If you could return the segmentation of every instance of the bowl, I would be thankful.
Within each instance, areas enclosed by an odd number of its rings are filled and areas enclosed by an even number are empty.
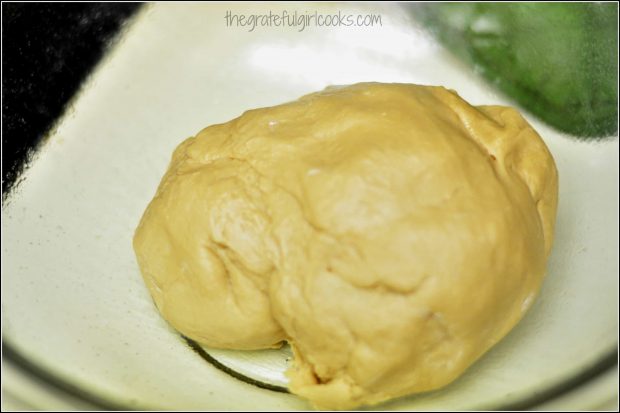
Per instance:
[[[8,400],[40,408],[267,410],[310,409],[309,403],[287,392],[284,371],[291,358],[289,349],[243,352],[210,349],[186,340],[161,319],[141,278],[131,245],[134,231],[165,170],[175,145],[208,125],[228,121],[248,109],[281,103],[330,85],[372,81],[441,85],[454,89],[472,104],[515,105],[480,78],[472,69],[447,52],[397,4],[157,4],[144,5],[94,71],[44,141],[19,184],[4,203],[2,213],[3,389]],[[524,115],[541,134],[556,160],[560,181],[556,239],[541,295],[517,327],[455,382],[437,391],[404,397],[371,408],[384,410],[591,409],[617,406],[618,268],[618,136],[586,142],[559,132],[524,111]],[[381,25],[370,27],[271,26],[243,26],[226,17],[284,13],[295,15],[381,15]]]

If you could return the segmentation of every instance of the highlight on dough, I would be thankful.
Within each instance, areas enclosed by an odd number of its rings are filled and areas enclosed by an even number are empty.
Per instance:
[[[558,179],[554,160],[541,138],[515,109],[499,106],[472,106],[450,89],[409,84],[364,83],[329,88],[278,106],[252,110],[226,123],[209,126],[177,147],[168,168],[135,233],[133,244],[142,275],[162,316],[179,332],[207,346],[240,350],[276,347],[289,341],[296,357],[288,373],[290,390],[322,409],[348,409],[405,395],[437,389],[452,382],[514,327],[531,305],[540,288],[552,244],[558,195]]]

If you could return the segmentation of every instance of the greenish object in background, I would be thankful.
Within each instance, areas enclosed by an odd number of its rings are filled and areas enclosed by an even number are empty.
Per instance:
[[[617,35],[618,3],[441,3],[412,5],[413,16],[430,29],[449,50],[474,65],[475,69],[526,109],[559,130],[581,137],[601,137],[616,133],[618,126],[618,39]]]

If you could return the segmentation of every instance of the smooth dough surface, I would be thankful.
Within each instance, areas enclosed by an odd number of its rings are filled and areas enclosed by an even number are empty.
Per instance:
[[[143,277],[163,317],[183,334],[210,346],[238,349],[272,348],[287,339],[293,347],[296,361],[288,372],[291,391],[310,400],[318,408],[345,409],[444,386],[454,380],[519,321],[539,291],[553,239],[558,187],[555,163],[540,137],[515,109],[497,106],[472,106],[446,88],[401,84],[363,83],[344,87],[331,87],[283,105],[249,111],[228,123],[213,125],[183,142],[175,151],[169,167],[136,232],[134,246]]]

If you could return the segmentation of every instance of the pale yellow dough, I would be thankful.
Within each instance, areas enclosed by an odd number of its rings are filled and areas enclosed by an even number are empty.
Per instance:
[[[310,400],[317,408],[346,409],[441,387],[451,382],[501,338],[521,319],[539,290],[552,243],[559,184],[553,159],[540,137],[515,109],[497,106],[472,106],[446,88],[403,84],[364,83],[345,87],[332,87],[280,106],[251,110],[230,122],[208,127],[179,146],[166,173],[135,234],[134,246],[143,277],[163,317],[183,334],[210,346],[238,349],[267,348],[288,339],[295,350],[295,362],[289,373],[291,391]]]

